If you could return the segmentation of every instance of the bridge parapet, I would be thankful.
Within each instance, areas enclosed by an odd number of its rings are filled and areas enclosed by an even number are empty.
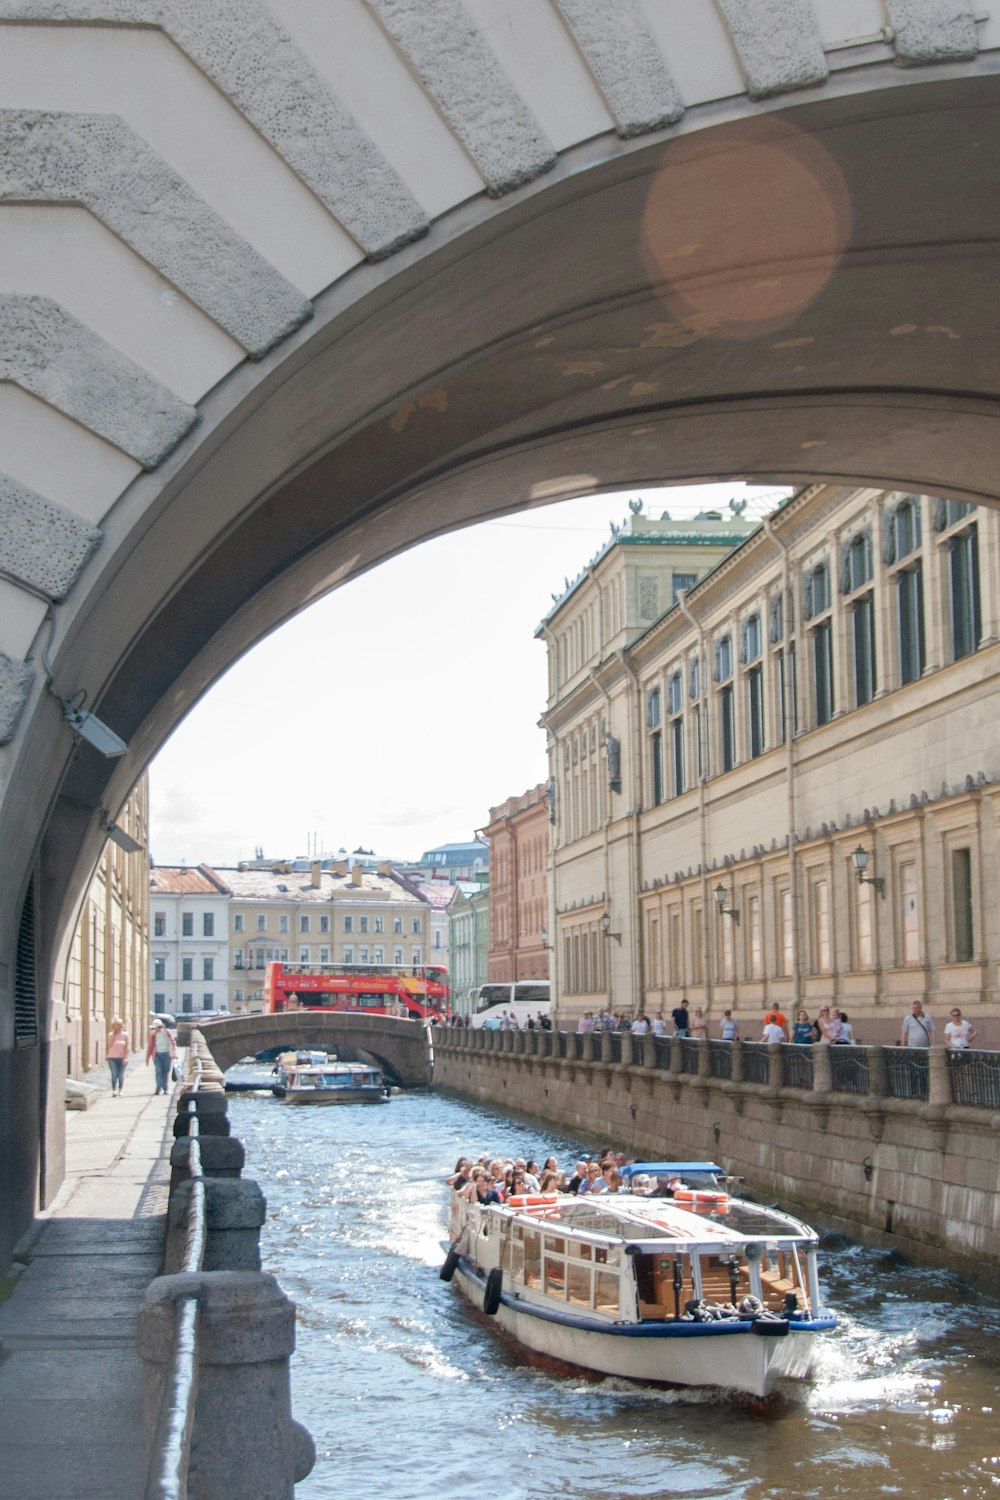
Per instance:
[[[310,1434],[292,1418],[289,1367],[295,1340],[295,1307],[273,1276],[260,1271],[259,1236],[267,1205],[257,1183],[242,1178],[243,1146],[227,1134],[214,1133],[201,1140],[200,1125],[224,1117],[227,1097],[213,1080],[202,1095],[199,1080],[178,1095],[178,1118],[185,1120],[171,1153],[172,1175],[164,1272],[147,1289],[137,1328],[143,1367],[144,1430],[153,1435],[146,1495],[197,1493],[202,1500],[224,1500],[236,1490],[292,1499],[295,1484],[310,1472],[316,1455]],[[215,1071],[203,1036],[192,1033],[189,1069]]]
[[[423,1022],[393,1017],[332,1011],[294,1010],[271,1015],[239,1015],[214,1020],[204,1031],[204,1041],[218,1067],[224,1070],[247,1056],[278,1047],[291,1049],[308,1048],[335,1050],[340,1047],[357,1048],[372,1055],[391,1079],[406,1089],[429,1086],[432,1076],[432,1054],[427,1027]]]

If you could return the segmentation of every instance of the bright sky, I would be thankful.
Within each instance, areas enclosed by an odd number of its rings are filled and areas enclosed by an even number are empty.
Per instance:
[[[533,633],[553,601],[610,536],[609,523],[628,517],[628,500],[642,493],[647,514],[688,517],[703,509],[726,509],[730,497],[749,498],[747,516],[759,516],[784,493],[728,484],[593,496],[498,519],[425,543],[339,589],[270,636],[238,662],[178,728],[151,766],[151,853],[160,864],[233,864],[261,847],[269,858],[362,847],[402,861],[447,841],[468,841],[488,820],[488,809],[546,779],[545,736],[536,725],[547,695],[545,648]],[[268,729],[276,716],[309,726],[297,737]]]

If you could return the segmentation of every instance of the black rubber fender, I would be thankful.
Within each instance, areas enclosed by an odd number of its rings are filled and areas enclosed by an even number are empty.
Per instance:
[[[495,1266],[488,1274],[485,1287],[483,1307],[486,1314],[490,1316],[495,1315],[501,1303],[503,1283],[503,1273],[501,1268]]]
[[[457,1249],[453,1246],[449,1249],[439,1272],[439,1276],[442,1281],[449,1282],[451,1281],[460,1261],[460,1255]]]

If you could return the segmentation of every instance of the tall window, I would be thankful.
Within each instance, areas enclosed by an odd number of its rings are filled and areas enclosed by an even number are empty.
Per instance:
[[[309,914],[300,914],[299,919],[299,933],[308,933],[310,930],[311,920]]]
[[[353,931],[353,916],[348,914],[343,917],[343,929],[344,933],[349,933]]]
[[[969,848],[958,848],[951,851],[952,923],[952,959],[957,962],[967,962],[973,959],[973,925],[971,852]]]
[[[267,917],[266,913],[257,914],[256,925],[257,932],[265,932],[267,929]]]
[[[831,968],[829,884],[827,880],[818,880],[813,884],[814,964],[816,973],[828,973]]]
[[[682,917],[680,911],[671,911],[669,919],[669,930],[670,934],[668,955],[669,959],[669,982],[672,987],[680,987],[683,983],[683,958]]]
[[[719,695],[721,770],[726,771],[733,769],[735,762],[735,732],[733,691],[731,684],[722,688]]]
[[[832,621],[828,618],[817,626],[812,635],[816,725],[824,725],[831,720],[834,710],[834,695],[832,641]]]
[[[203,937],[214,937],[214,913],[206,912],[203,915]]]
[[[411,933],[418,936],[422,930],[422,922],[420,917],[413,917],[411,920]]]
[[[955,660],[971,654],[977,649],[982,630],[977,528],[975,524],[952,538],[949,552],[950,616],[952,655]]]
[[[659,687],[647,692],[646,707],[646,720],[649,744],[651,805],[658,805],[664,800],[663,751],[661,721],[661,696]]]
[[[852,605],[852,637],[855,704],[859,707],[872,701],[877,686],[876,673],[874,608],[873,593],[869,591],[858,597]]]
[[[748,670],[746,681],[748,721],[749,752],[751,759],[761,755],[765,748],[764,708],[762,668],[759,664]]]
[[[733,695],[731,681],[733,669],[732,638],[727,635],[720,638],[715,644],[715,681],[721,685],[718,697],[719,711],[719,742],[721,771],[729,771],[735,764],[735,729]]]
[[[725,982],[733,981],[734,966],[733,961],[734,953],[733,920],[720,912],[718,918],[721,928],[721,967],[720,978]]]
[[[862,971],[870,969],[874,963],[874,948],[873,939],[875,911],[873,897],[875,888],[870,884],[858,884],[854,882],[855,896],[856,947],[855,960],[855,968]],[[848,879],[852,879],[853,867],[848,873]]]
[[[181,975],[182,981],[193,981],[193,959],[190,957],[183,957],[181,961]]]
[[[700,905],[692,908],[691,917],[691,961],[690,966],[693,983],[698,984],[702,983],[704,978],[704,937],[703,912]]]
[[[793,908],[791,890],[783,887],[778,893],[780,976],[785,977],[791,976],[793,968]]]
[[[760,899],[758,895],[750,895],[747,899],[748,978],[759,980],[762,976],[762,937]]]
[[[393,951],[393,956],[392,961],[394,966],[400,966],[404,963],[403,954],[403,948],[400,946],[394,946]]]
[[[366,945],[360,945],[358,951],[358,961],[362,964],[368,964],[370,960],[369,957],[369,947]]]
[[[193,913],[188,912],[182,914],[182,936],[189,937],[193,936]]]
[[[166,913],[157,911],[154,915],[154,930],[153,934],[156,938],[165,936],[166,930]]]
[[[203,981],[214,981],[214,958],[210,957],[203,957]]]
[[[319,931],[322,933],[329,933],[330,929],[330,918],[328,914],[321,914],[319,917]]]
[[[874,596],[871,586],[873,578],[873,556],[870,530],[865,529],[855,534],[841,549],[841,594],[848,596],[848,606],[851,612],[851,644],[853,685],[855,707],[872,702],[876,689]]]
[[[886,516],[884,556],[887,564],[900,568],[896,578],[898,653],[900,683],[905,684],[918,680],[925,666],[923,584],[921,559],[919,553],[921,542],[920,512],[917,498],[910,498],[899,505]]]
[[[245,929],[245,919],[243,913],[235,913],[233,919],[233,930],[237,933],[243,933]]]
[[[681,672],[675,672],[668,681],[668,709],[671,716],[670,720],[671,770],[672,794],[679,797],[685,789],[684,732],[683,708],[684,704],[683,677]]]
[[[374,929],[375,933],[379,934],[384,932],[384,918],[381,914],[374,917]]]
[[[161,982],[165,981],[166,975],[166,959],[163,957],[155,957],[153,960],[153,980],[157,982]]]
[[[402,934],[404,929],[403,924],[403,918],[399,916],[393,917],[393,934]]]
[[[921,956],[920,949],[921,941],[916,862],[910,861],[901,864],[899,868],[899,879],[901,902],[901,934],[902,962],[907,965],[919,963]]]
[[[285,934],[290,932],[290,918],[288,914],[279,914],[278,921],[278,928],[279,934]]]
[[[354,963],[354,950],[353,945],[345,945],[343,949],[343,963],[347,965]]]
[[[899,644],[899,671],[901,684],[911,683],[919,679],[925,667],[923,590],[921,565],[919,559],[909,567],[900,572],[897,578],[897,609]]]

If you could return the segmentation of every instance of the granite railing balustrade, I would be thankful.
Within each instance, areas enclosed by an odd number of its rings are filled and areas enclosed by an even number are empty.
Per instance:
[[[871,1099],[898,1099],[1000,1111],[1000,1052],[975,1050],[953,1051],[945,1047],[909,1048],[890,1046],[769,1044],[636,1035],[611,1031],[575,1032],[448,1027],[436,1031],[436,1045],[513,1055],[657,1070],[670,1076],[700,1076],[773,1088],[789,1088],[815,1094],[849,1094]]]

